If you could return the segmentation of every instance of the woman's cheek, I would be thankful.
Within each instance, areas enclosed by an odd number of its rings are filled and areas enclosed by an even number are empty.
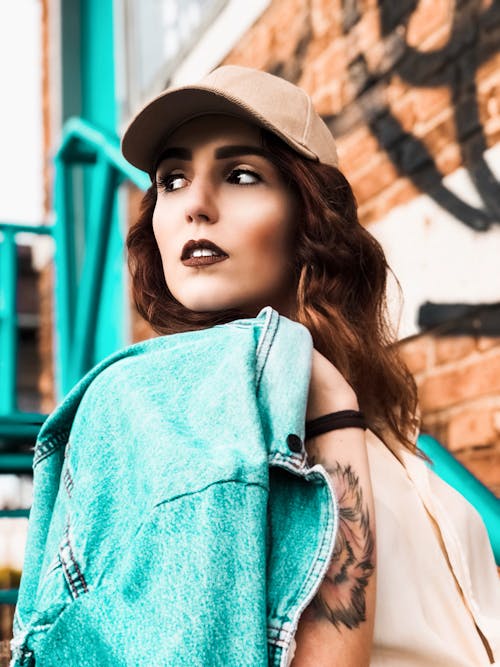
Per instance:
[[[178,255],[180,259],[181,248],[177,251],[175,244],[175,239],[173,231],[167,223],[163,220],[161,223],[153,218],[153,232],[163,263],[169,262],[170,264]]]

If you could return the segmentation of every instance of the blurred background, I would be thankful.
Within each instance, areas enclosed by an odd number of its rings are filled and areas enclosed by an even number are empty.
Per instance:
[[[193,82],[221,63],[256,67],[281,76],[305,88],[338,141],[340,165],[356,192],[361,222],[380,240],[402,289],[402,300],[392,277],[388,292],[391,315],[403,354],[419,385],[423,435],[418,442],[434,459],[437,470],[477,506],[486,524],[499,562],[500,407],[500,2],[491,0],[157,0],[0,0],[0,408],[0,667],[8,664],[12,617],[23,560],[27,518],[32,496],[32,454],[37,432],[46,415],[88,369],[117,348],[154,335],[131,305],[123,245],[127,228],[134,219],[148,178],[125,163],[119,152],[119,135],[138,107],[167,86]]]

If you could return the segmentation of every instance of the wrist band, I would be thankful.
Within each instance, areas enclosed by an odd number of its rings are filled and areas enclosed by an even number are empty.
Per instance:
[[[305,438],[307,439],[324,433],[330,431],[349,427],[360,428],[365,430],[367,426],[362,412],[354,410],[344,410],[324,415],[320,417],[306,422],[305,427]]]

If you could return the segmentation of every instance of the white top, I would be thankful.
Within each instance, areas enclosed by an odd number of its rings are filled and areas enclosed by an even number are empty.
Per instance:
[[[371,477],[374,495],[377,547],[377,586],[374,640],[371,667],[479,667],[495,664],[488,658],[488,651],[500,662],[500,581],[486,530],[479,514],[467,500],[430,470],[423,460],[397,444],[389,442],[396,455],[368,429],[366,435]]]

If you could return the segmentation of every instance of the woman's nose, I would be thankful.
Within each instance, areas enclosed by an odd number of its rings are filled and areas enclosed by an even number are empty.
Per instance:
[[[200,183],[196,184],[192,183],[189,189],[189,199],[186,204],[185,213],[186,222],[200,222],[213,223],[217,221],[218,217],[218,212],[214,194],[208,185]]]

